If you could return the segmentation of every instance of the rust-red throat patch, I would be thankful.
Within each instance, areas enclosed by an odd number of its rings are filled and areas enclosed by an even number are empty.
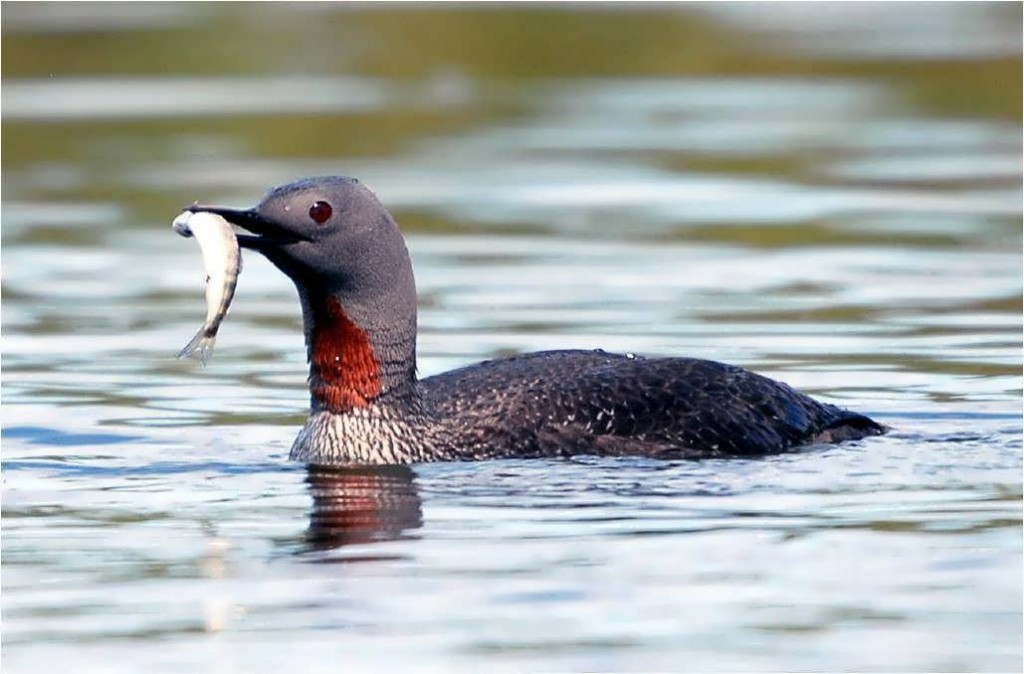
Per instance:
[[[337,298],[330,296],[316,314],[311,337],[310,370],[310,388],[313,398],[319,402],[323,408],[335,413],[342,413],[358,407],[365,407],[380,394],[379,366],[368,338],[364,331],[349,318]]]

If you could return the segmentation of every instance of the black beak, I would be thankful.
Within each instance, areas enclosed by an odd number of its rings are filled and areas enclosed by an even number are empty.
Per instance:
[[[241,210],[215,206],[207,206],[195,204],[183,209],[190,212],[206,212],[221,216],[230,223],[255,234],[255,236],[241,234],[236,236],[240,247],[261,251],[296,242],[302,239],[284,230],[277,224],[261,216],[253,209]]]

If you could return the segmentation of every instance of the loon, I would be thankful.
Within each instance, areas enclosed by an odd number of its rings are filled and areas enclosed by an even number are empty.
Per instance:
[[[694,459],[767,455],[810,444],[841,442],[884,433],[886,428],[866,416],[814,400],[786,385],[732,365],[680,356],[652,358],[594,350],[545,351],[492,360],[421,379],[416,372],[417,296],[410,256],[396,222],[371,190],[354,178],[332,176],[303,179],[270,189],[257,206],[246,210],[194,204],[187,211],[214,213],[250,233],[237,234],[240,247],[259,252],[294,282],[301,304],[309,370],[310,413],[290,452],[291,459],[317,465],[386,464],[591,455]]]

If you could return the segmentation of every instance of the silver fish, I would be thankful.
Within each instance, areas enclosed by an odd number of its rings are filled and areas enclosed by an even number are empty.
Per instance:
[[[185,211],[172,222],[173,230],[184,237],[195,237],[201,248],[206,275],[206,296],[207,313],[204,323],[198,332],[178,354],[179,359],[197,354],[204,366],[213,350],[218,330],[227,313],[233,298],[242,261],[237,238],[230,224],[220,216],[210,213]]]

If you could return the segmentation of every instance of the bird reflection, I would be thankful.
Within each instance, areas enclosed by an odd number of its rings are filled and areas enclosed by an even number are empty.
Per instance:
[[[407,466],[369,466],[349,467],[309,466],[306,481],[313,499],[313,506],[306,538],[313,549],[324,550],[352,544],[392,540],[403,537],[407,531],[419,528],[422,524],[422,504],[414,479],[415,473]]]

